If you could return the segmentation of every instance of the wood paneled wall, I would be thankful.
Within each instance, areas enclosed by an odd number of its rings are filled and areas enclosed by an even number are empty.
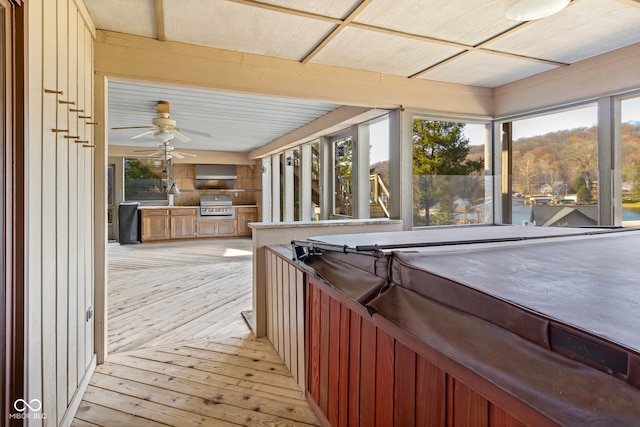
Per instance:
[[[291,251],[283,247],[269,246],[266,250],[266,294],[267,316],[267,336],[275,348],[301,389],[305,390],[304,313],[304,303],[305,273],[291,260],[292,256]]]
[[[516,427],[526,425],[472,389],[463,379],[455,377],[376,324],[363,306],[350,302],[343,296],[313,276],[307,275],[306,299],[307,377],[306,391],[308,400],[325,425],[338,426],[478,426],[505,426]]]
[[[28,425],[70,425],[95,364],[93,341],[94,320],[87,315],[92,311],[94,282],[94,168],[93,139],[93,47],[95,29],[81,0],[31,0],[26,3],[28,36],[28,94],[26,103],[28,128],[25,150],[27,162],[26,167],[27,254],[28,262],[26,275],[27,303],[27,342],[26,347],[27,381],[26,400],[38,399],[43,405],[39,412],[45,419],[34,414],[28,421]]]

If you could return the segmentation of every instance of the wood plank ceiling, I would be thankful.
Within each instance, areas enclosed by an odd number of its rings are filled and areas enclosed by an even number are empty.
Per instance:
[[[99,0],[84,0],[97,28],[154,38],[274,57],[302,62],[357,69],[406,77],[493,88],[633,44],[640,42],[640,3],[636,0],[573,0],[566,9],[548,18],[523,23],[508,20],[504,15],[504,0],[336,0],[320,2],[316,0],[117,0],[106,2]],[[241,149],[246,150],[269,142],[265,139],[248,142]],[[337,106],[309,102],[310,107],[328,111]],[[120,124],[122,119],[109,117],[111,125]]]

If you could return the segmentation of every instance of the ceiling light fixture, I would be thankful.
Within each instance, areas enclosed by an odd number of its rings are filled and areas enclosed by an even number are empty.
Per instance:
[[[505,0],[505,14],[508,19],[518,21],[527,21],[539,19],[550,16],[561,11],[563,9],[570,3],[570,0]]]

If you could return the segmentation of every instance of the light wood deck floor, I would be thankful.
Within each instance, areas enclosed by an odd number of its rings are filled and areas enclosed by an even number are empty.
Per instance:
[[[251,241],[247,239],[208,239],[151,243],[132,245],[109,244],[109,355],[106,363],[98,366],[76,415],[73,426],[255,426],[306,426],[319,424],[302,393],[268,340],[255,339],[239,313],[251,309]]]

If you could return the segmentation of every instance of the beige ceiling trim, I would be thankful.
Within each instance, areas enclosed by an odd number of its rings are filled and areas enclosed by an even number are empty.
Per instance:
[[[469,54],[473,50],[466,50],[450,57],[444,60],[416,73],[412,75],[408,76],[408,78],[413,79],[417,78],[430,71],[443,66],[454,61],[455,60],[460,58]]]
[[[186,148],[181,150],[195,155],[198,157],[187,157],[180,159],[173,157],[170,162],[174,163],[203,164],[237,164],[254,165],[255,161],[247,157],[246,153],[242,153],[221,151],[195,150]],[[155,147],[128,146],[108,144],[108,157],[115,157],[138,158],[145,158],[149,159],[154,158],[140,152],[141,149],[151,149]],[[160,158],[160,155],[155,158]]]
[[[561,67],[565,67],[571,65],[567,63],[550,60],[522,55],[510,53],[484,48],[480,49],[473,49],[482,52],[489,53],[506,57],[526,60],[530,62],[534,62]]]
[[[271,4],[262,3],[257,1],[251,0],[227,0],[231,2],[253,7],[275,11],[292,15],[319,20],[332,23],[339,25],[343,22],[343,20],[327,16],[299,10],[293,9]]]
[[[302,59],[301,63],[307,63],[314,57],[332,40],[345,28],[350,25],[353,20],[359,14],[370,4],[372,0],[362,0],[360,4],[322,41],[304,58]]]
[[[163,0],[155,0],[155,7],[156,27],[157,39],[160,41],[166,41],[164,21],[164,9]]]
[[[616,0],[617,2],[631,6],[638,7],[640,7],[640,0]]]
[[[375,116],[384,115],[386,111],[362,107],[342,106],[297,129],[282,136],[270,142],[263,146],[250,151],[247,155],[247,158],[252,159],[261,158],[267,156],[312,140],[319,137],[336,131],[351,124],[363,122],[369,120]]]
[[[424,36],[381,27],[361,23],[353,22],[350,26],[361,29],[372,31],[389,35],[412,39],[420,41],[424,41],[447,46],[462,49],[472,49],[473,46],[455,42]]]

